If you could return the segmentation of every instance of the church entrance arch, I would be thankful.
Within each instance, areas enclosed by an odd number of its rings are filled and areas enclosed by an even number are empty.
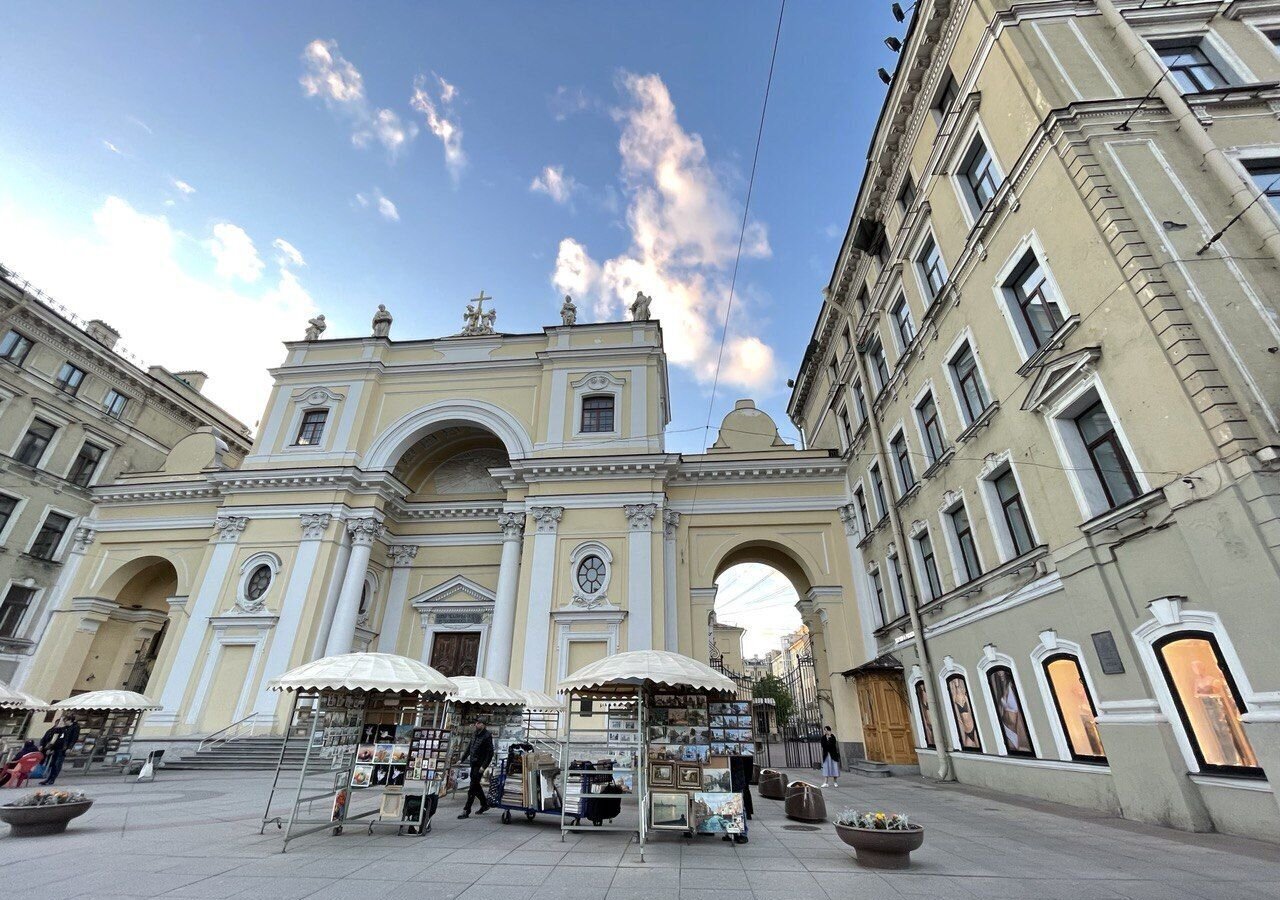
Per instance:
[[[169,630],[169,599],[178,593],[179,575],[173,563],[160,556],[145,556],[123,564],[105,581],[98,597],[72,601],[83,607],[81,613],[99,622],[69,693],[105,689],[123,689],[146,693]]]

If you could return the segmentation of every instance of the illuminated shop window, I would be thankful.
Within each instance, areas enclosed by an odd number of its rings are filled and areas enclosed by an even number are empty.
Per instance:
[[[968,752],[982,752],[982,747],[974,707],[964,675],[954,674],[945,679],[957,730],[960,750]]]
[[[925,739],[925,747],[932,749],[936,748],[932,724],[930,720],[929,707],[926,690],[923,681],[917,681],[915,685],[915,691],[920,718]]]
[[[986,674],[1004,745],[1009,755],[1035,757],[1035,752],[1031,740],[1024,707],[1011,669],[1006,666],[997,666],[988,670]]]
[[[1106,762],[1106,757],[1096,722],[1096,710],[1085,683],[1079,662],[1074,656],[1059,654],[1045,660],[1044,667],[1058,716],[1073,760],[1090,762]]]

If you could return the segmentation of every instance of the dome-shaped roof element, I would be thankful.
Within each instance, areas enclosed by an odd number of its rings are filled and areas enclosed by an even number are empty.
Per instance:
[[[651,685],[712,691],[735,692],[737,687],[732,680],[699,661],[671,651],[640,650],[615,654],[583,667],[558,683],[557,690],[561,692],[611,685]]]
[[[311,661],[286,672],[269,683],[269,690],[281,691],[328,690],[353,690],[416,693],[432,695],[445,695],[455,692],[455,683],[436,670],[416,660],[394,654],[357,652],[326,657]]]

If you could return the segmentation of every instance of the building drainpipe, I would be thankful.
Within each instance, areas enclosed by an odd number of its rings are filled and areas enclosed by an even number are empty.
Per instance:
[[[1275,259],[1280,261],[1280,233],[1263,207],[1253,202],[1257,193],[1251,185],[1241,179],[1239,173],[1224,153],[1209,136],[1205,127],[1191,109],[1182,93],[1169,79],[1167,70],[1152,48],[1127,22],[1111,0],[1094,0],[1104,19],[1112,28],[1126,51],[1132,54],[1140,73],[1156,85],[1155,93],[1178,121],[1179,129],[1202,160],[1210,175],[1218,180],[1231,199],[1231,206],[1261,241],[1261,246]]]
[[[937,683],[918,607],[918,594],[913,567],[908,563],[910,553],[896,503],[890,503],[888,511],[891,526],[898,549],[898,565],[908,596],[903,598],[912,627],[915,648],[923,674],[931,728],[935,737],[935,746],[938,762],[936,780],[943,782],[956,781],[950,752],[945,746],[946,731],[941,718],[942,707],[937,694]],[[893,476],[888,454],[874,407],[875,403],[873,398],[872,409],[868,411],[868,419],[882,473],[886,473],[892,486]],[[869,379],[863,352],[859,347],[854,353],[860,379],[864,385],[873,384]]]

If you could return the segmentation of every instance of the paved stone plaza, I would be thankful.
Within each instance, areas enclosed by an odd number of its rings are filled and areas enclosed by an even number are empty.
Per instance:
[[[326,832],[296,841],[283,856],[279,831],[257,834],[270,776],[162,771],[156,783],[139,785],[119,778],[65,779],[67,787],[82,787],[98,801],[64,836],[0,840],[5,896],[54,900],[113,896],[187,898],[255,897],[270,900],[349,898],[575,898],[579,900],[722,900],[789,898],[1145,898],[1153,900],[1280,898],[1280,848],[1220,835],[1193,835],[1100,818],[1061,807],[1030,807],[955,787],[936,787],[913,778],[867,779],[850,776],[826,795],[830,813],[850,804],[909,811],[928,831],[910,873],[877,874],[859,868],[828,826],[800,826],[783,818],[780,803],[758,799],[748,845],[735,846],[713,838],[691,840],[663,835],[650,843],[642,864],[632,837],[616,833],[572,835],[562,843],[557,818],[503,825],[493,813],[458,822],[456,800],[443,804],[431,834],[420,838],[351,828],[338,838]]]

